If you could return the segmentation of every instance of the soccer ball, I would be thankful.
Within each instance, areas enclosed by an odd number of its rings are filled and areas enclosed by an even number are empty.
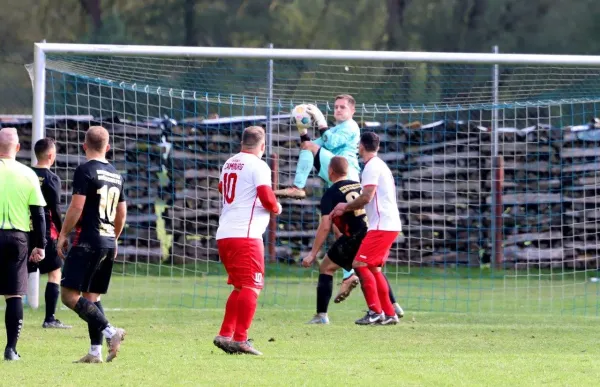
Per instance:
[[[306,129],[312,126],[312,116],[308,113],[307,109],[307,105],[303,104],[294,107],[291,114],[292,116],[292,123],[295,123],[299,129]]]

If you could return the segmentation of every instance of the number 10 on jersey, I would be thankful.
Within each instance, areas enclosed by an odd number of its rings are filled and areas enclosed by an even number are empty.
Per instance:
[[[237,181],[237,173],[225,173],[223,176],[223,197],[224,203],[231,204],[235,198],[235,192]]]

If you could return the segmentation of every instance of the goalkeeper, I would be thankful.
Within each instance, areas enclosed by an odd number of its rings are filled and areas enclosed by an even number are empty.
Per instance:
[[[308,105],[307,111],[316,123],[321,133],[321,137],[311,142],[307,127],[297,123],[298,131],[300,132],[301,146],[294,182],[292,187],[274,191],[276,196],[297,199],[302,199],[306,197],[304,189],[309,175],[314,165],[319,177],[327,183],[327,188],[333,184],[328,177],[328,169],[330,161],[334,156],[341,156],[348,160],[349,165],[348,178],[355,181],[359,181],[360,168],[358,162],[357,150],[360,137],[360,130],[358,125],[352,117],[355,112],[355,99],[350,95],[345,94],[336,96],[334,103],[334,115],[337,125],[329,129],[326,120],[321,111],[315,105]]]

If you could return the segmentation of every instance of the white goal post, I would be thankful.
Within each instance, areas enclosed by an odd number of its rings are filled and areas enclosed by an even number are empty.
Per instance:
[[[194,205],[182,209],[181,235],[189,223],[202,222],[206,232],[182,249],[197,261],[198,252],[214,230],[215,206],[197,204],[219,196],[209,182],[221,157],[236,147],[220,145],[234,139],[233,121],[256,120],[266,125],[268,157],[285,149],[281,185],[292,182],[298,146],[291,145],[288,114],[293,104],[316,101],[327,110],[335,94],[358,94],[355,118],[363,128],[372,128],[382,135],[382,152],[399,180],[399,202],[404,228],[391,259],[397,274],[407,274],[398,267],[463,265],[477,268],[509,262],[501,290],[494,281],[473,287],[478,293],[473,307],[460,304],[472,294],[456,283],[450,294],[425,293],[427,286],[409,284],[414,300],[427,299],[429,308],[448,308],[444,297],[453,298],[456,310],[509,310],[494,307],[501,304],[518,310],[514,300],[526,299],[532,309],[573,308],[599,306],[598,297],[584,287],[600,246],[589,237],[597,215],[587,216],[597,182],[589,157],[600,157],[589,144],[600,139],[600,122],[589,124],[590,113],[600,110],[600,56],[523,54],[337,50],[70,44],[34,43],[33,84],[32,144],[46,136],[46,115],[68,115],[67,106],[83,117],[98,111],[100,119],[123,118],[123,126],[138,127],[138,107],[145,103],[143,122],[153,121],[152,135],[161,136],[163,97],[184,115],[201,103],[223,106],[228,121],[211,120],[209,111],[172,119],[191,125],[211,127],[183,133],[178,149],[180,161],[193,152],[195,162],[211,152],[211,164],[204,170],[190,163],[176,171],[179,179],[205,179],[206,185],[199,188],[185,182],[172,190],[186,194],[195,190]],[[290,226],[277,228],[277,235],[288,239],[281,245],[296,254],[308,245],[315,219]],[[288,222],[316,213],[318,190],[308,190],[312,197],[302,204],[286,202]],[[147,150],[158,143],[127,128],[118,133],[125,144],[119,148],[124,160],[139,138]],[[303,281],[281,288],[288,305],[306,307]],[[79,140],[77,131],[59,125],[48,130],[64,130],[62,148],[76,149]],[[184,258],[181,272],[203,282],[213,258],[205,258],[205,268],[188,270]],[[77,79],[55,93],[49,89],[50,78],[60,81],[58,74]],[[82,154],[73,152],[61,161],[65,173],[71,173]],[[209,285],[193,290],[204,293],[204,298],[221,302],[221,289],[211,290]],[[288,118],[287,127],[273,132],[272,117]],[[193,148],[196,135],[206,137],[206,146]],[[145,87],[153,97],[141,103],[137,98]],[[52,111],[51,98],[64,99],[55,104],[65,111]],[[154,213],[146,213],[140,222],[145,228]],[[259,100],[248,110],[239,101]],[[223,93],[209,99],[208,94],[221,87],[223,83]],[[161,305],[161,295],[143,300]],[[39,298],[37,287],[32,286],[34,303]],[[80,109],[80,101],[91,104],[95,106]],[[253,70],[252,80],[243,78]],[[180,78],[170,79],[170,70]],[[581,302],[581,294],[592,295]],[[572,182],[562,178],[570,173]],[[31,151],[31,164],[37,161]],[[176,298],[174,290],[166,296]]]

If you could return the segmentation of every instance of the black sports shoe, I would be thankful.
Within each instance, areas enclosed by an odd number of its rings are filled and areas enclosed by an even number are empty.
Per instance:
[[[4,353],[4,360],[9,361],[15,361],[20,360],[20,357],[13,348],[6,347]]]
[[[378,314],[370,310],[369,310],[364,317],[355,321],[355,324],[360,325],[371,325],[379,323],[384,319],[384,314]]]
[[[64,324],[63,324],[60,320],[56,319],[52,321],[44,321],[43,325],[41,326],[44,328],[63,329],[70,329],[73,327],[72,326]]]

